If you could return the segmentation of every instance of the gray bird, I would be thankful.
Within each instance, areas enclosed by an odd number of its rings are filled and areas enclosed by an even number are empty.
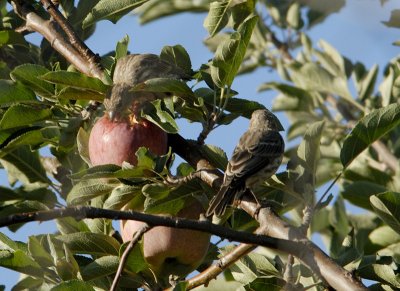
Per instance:
[[[282,137],[279,133],[283,128],[276,116],[267,109],[263,109],[254,111],[251,117],[249,128],[241,137],[238,144],[235,149],[226,169],[222,185],[218,193],[211,201],[208,209],[206,213],[207,217],[215,214],[219,217],[223,215],[227,207],[233,204],[236,199],[240,199],[247,188],[251,191],[257,186],[273,175],[281,164],[284,151],[284,141]]]
[[[113,81],[114,85],[104,100],[104,106],[111,120],[117,120],[123,118],[128,111],[135,113],[139,113],[141,105],[147,101],[152,101],[156,99],[166,97],[165,93],[147,92],[131,92],[130,89],[134,86],[153,78],[171,78],[188,80],[191,77],[181,68],[159,58],[159,56],[152,54],[131,54],[119,59],[116,65],[114,72]]]

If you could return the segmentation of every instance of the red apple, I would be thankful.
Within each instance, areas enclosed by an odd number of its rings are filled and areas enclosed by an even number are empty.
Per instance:
[[[134,119],[125,119],[118,121],[111,121],[107,115],[103,115],[94,125],[90,134],[89,143],[89,154],[92,165],[112,164],[121,165],[125,161],[136,166],[138,158],[134,155],[139,147],[146,147],[155,154],[160,155],[167,153],[167,134],[157,126],[143,118],[140,122]]]
[[[145,259],[151,266],[153,272],[159,277],[166,278],[170,275],[175,275],[181,277],[185,276],[197,268],[202,262],[208,250],[210,239],[210,234],[193,230],[179,229],[160,226],[151,229],[144,234],[144,244],[143,249]],[[205,211],[199,201],[193,201],[186,206],[175,216],[192,219],[198,219],[200,214]],[[124,241],[130,241],[133,235],[143,224],[143,222],[130,220],[128,221],[121,221],[121,234]]]

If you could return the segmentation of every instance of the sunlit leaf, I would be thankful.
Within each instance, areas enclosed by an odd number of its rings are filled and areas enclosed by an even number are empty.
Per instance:
[[[64,85],[80,89],[86,89],[102,93],[105,93],[109,88],[109,86],[105,85],[102,81],[96,78],[88,76],[82,73],[77,72],[63,71],[52,71],[54,72],[49,72],[41,76],[40,79],[44,80],[51,83]]]
[[[86,17],[83,22],[83,29],[95,23],[100,20],[106,19],[111,21],[111,22],[115,23],[123,16],[127,14],[136,8],[147,2],[149,0],[123,0],[119,1],[109,0],[100,0],[92,9],[90,13]]]
[[[231,0],[224,0],[222,1],[216,1],[211,3],[210,5],[210,9],[208,14],[204,21],[204,27],[206,28],[210,35],[212,37],[225,27],[228,22],[229,16],[229,6],[231,2]]]
[[[211,65],[211,75],[214,82],[218,87],[230,86],[238,71],[243,59],[252,34],[252,32],[258,20],[258,16],[253,16],[245,21],[242,25],[240,25],[237,32],[232,33],[229,39],[221,43],[218,47]]]
[[[180,68],[181,68],[189,75],[191,74],[191,70],[192,66],[189,54],[187,52],[183,46],[179,45],[174,45],[176,46],[167,46],[163,47],[162,52],[161,50],[160,57],[161,59],[173,64]]]
[[[119,264],[119,257],[114,255],[115,256],[103,256],[95,260],[82,268],[81,272],[82,276],[85,281],[89,281],[98,278],[113,274],[117,271]]]
[[[0,128],[1,130],[30,125],[36,122],[44,120],[50,117],[52,113],[50,109],[31,106],[22,104],[18,104],[10,107],[8,109],[5,113],[0,121]]]
[[[175,121],[175,120],[169,111],[165,110],[162,105],[163,105],[163,101],[159,99],[154,101],[147,106],[142,114],[143,117],[157,125],[165,131],[169,133],[177,133],[179,130],[178,126]]]
[[[370,199],[371,204],[376,214],[391,227],[395,231],[400,234],[400,193],[394,192],[386,192],[371,196]]]
[[[117,240],[112,237],[107,235],[88,232],[79,232],[81,233],[76,233],[61,235],[56,236],[56,239],[61,241],[65,243],[69,248],[72,252],[76,253],[98,255],[118,255],[118,251],[120,245]]]
[[[125,185],[121,185],[114,188],[109,196],[104,203],[103,207],[106,209],[114,209],[119,210],[126,204],[136,196],[142,194],[142,191],[140,187],[134,186]]]
[[[27,146],[21,146],[1,157],[0,162],[7,171],[10,184],[15,184],[18,180],[25,184],[37,182],[49,183],[49,180],[43,167],[40,161],[38,151],[32,152]]]
[[[347,167],[357,156],[374,142],[400,124],[400,104],[392,104],[386,107],[374,110],[370,113],[358,121],[353,129],[344,141],[340,156],[341,161],[344,167]]]
[[[109,183],[105,180],[99,179],[90,179],[88,180],[81,180],[78,184],[74,185],[67,197],[67,203],[73,205],[78,205],[90,200],[96,197],[104,195],[110,193],[115,186],[115,185]]]
[[[7,107],[13,104],[22,103],[20,102],[27,103],[39,103],[33,91],[26,87],[21,83],[16,83],[9,80],[0,80],[0,89],[1,93],[0,98],[0,107]]]
[[[40,75],[41,76],[49,72],[49,70],[42,66],[34,64],[24,64],[15,68],[10,74],[13,80],[17,80],[29,87],[32,90],[43,96],[50,96],[54,95],[54,89],[55,91],[54,85],[50,84],[45,81],[40,79]]]
[[[65,281],[50,289],[52,291],[68,291],[72,290],[81,291],[95,291],[94,287],[87,283],[77,279],[73,280]]]

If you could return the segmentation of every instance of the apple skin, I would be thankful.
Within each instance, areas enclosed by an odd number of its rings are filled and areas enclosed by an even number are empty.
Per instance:
[[[143,248],[144,256],[146,260],[150,265],[152,270],[159,278],[168,278],[171,274],[182,278],[197,268],[202,262],[209,248],[210,234],[198,231],[157,226],[145,233],[143,239],[144,243]],[[200,213],[205,213],[202,206],[197,200],[192,200],[186,206],[177,213],[177,217],[192,219],[199,219]],[[121,235],[124,242],[130,241],[134,233],[143,226],[144,222],[130,220],[128,221],[121,221]]]
[[[124,161],[128,162],[133,165],[137,165],[137,158],[135,154],[139,147],[147,147],[153,154],[160,155],[167,153],[167,133],[152,123],[144,119],[140,121],[125,119],[118,121],[112,121],[105,115],[97,120],[92,129],[90,134],[88,146],[90,159],[93,166],[105,164],[115,164],[121,166]]]

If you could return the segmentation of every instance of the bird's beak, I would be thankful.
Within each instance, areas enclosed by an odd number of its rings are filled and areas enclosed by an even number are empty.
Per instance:
[[[111,110],[112,111],[108,111],[108,116],[111,121],[115,121],[117,115],[115,111]]]

